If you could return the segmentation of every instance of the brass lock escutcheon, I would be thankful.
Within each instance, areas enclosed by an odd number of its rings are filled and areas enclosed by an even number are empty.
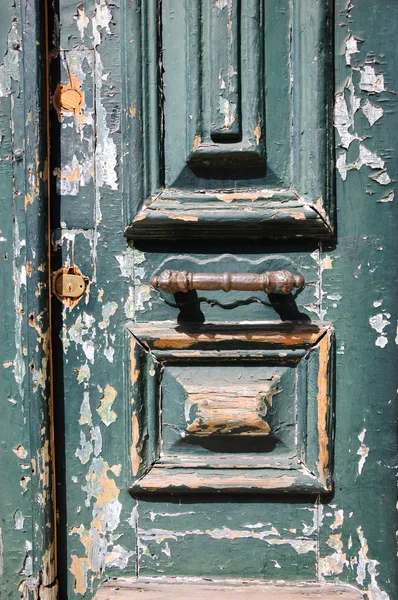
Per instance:
[[[54,285],[55,291],[57,296],[65,298],[70,298],[74,299],[79,298],[84,294],[86,288],[86,284],[85,280],[81,275],[75,274],[69,274],[61,273],[55,278]]]

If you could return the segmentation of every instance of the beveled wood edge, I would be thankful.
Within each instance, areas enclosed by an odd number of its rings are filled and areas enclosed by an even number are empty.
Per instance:
[[[272,202],[272,206],[266,206],[263,201],[256,207],[253,201],[245,200],[231,204],[214,198],[215,205],[197,202],[185,206],[158,199],[148,206],[142,208],[125,230],[125,236],[129,239],[145,239],[154,236],[181,239],[187,237],[195,239],[217,237],[233,239],[244,237],[281,239],[294,238],[332,238],[334,231],[322,206],[305,203],[298,203],[294,206],[289,206],[289,202]]]
[[[127,322],[126,327],[132,336],[147,350],[184,350],[194,348],[196,344],[204,345],[218,350],[218,346],[224,342],[245,342],[271,344],[281,349],[290,348],[299,348],[303,346],[309,349],[315,346],[327,332],[333,329],[330,323],[312,321],[309,325],[307,322],[275,322],[269,321],[240,323],[234,322],[206,323],[199,326],[195,325],[182,327],[174,321],[166,321],[156,322],[142,323]]]
[[[285,470],[280,468],[250,468],[246,469],[232,468],[205,468],[195,469],[155,463],[149,471],[139,479],[129,488],[129,492],[133,495],[141,493],[190,493],[194,491],[200,493],[259,493],[276,494],[281,493],[304,494],[321,494],[330,493],[331,488],[317,478],[303,465],[296,469]]]
[[[258,580],[209,579],[181,577],[169,578],[124,578],[104,582],[98,590],[94,600],[132,600],[141,598],[143,594],[149,600],[167,600],[171,598],[177,600],[189,598],[195,599],[211,600],[226,596],[226,592],[242,597],[250,597],[254,595],[258,598],[280,600],[312,599],[323,600],[357,600],[365,598],[363,593],[355,587],[345,584],[337,584],[302,582],[266,582]]]

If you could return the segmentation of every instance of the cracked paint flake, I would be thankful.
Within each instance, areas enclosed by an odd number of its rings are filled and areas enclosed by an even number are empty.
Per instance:
[[[361,457],[358,463],[358,475],[360,475],[361,474],[367,458],[369,454],[369,447],[367,447],[364,443],[364,441],[366,433],[366,429],[362,429],[364,430],[358,435],[358,439],[360,442],[360,446],[357,452],[357,455]]]
[[[376,106],[367,99],[365,103],[361,108],[369,123],[372,126],[383,116],[384,112],[382,108]]]
[[[107,384],[104,390],[100,400],[100,406],[96,409],[103,423],[108,427],[111,423],[115,422],[117,418],[117,414],[112,410],[112,406],[117,396],[117,392],[111,385]]]
[[[362,138],[352,130],[354,126],[354,116],[360,105],[360,100],[355,95],[351,77],[346,82],[345,88],[340,92],[336,93],[335,97],[334,118],[334,124],[339,134],[341,146],[347,149],[354,140],[361,140]],[[346,98],[347,89],[349,92],[350,104],[348,105]]]
[[[13,448],[13,451],[16,456],[20,459],[25,459],[28,455],[28,451],[22,446],[24,445],[19,445],[15,448]]]
[[[367,149],[364,145],[360,144],[359,149],[359,156],[357,160],[353,164],[353,168],[359,170],[363,166],[367,166],[372,169],[384,169],[385,162],[376,154]]]
[[[391,179],[385,169],[382,171],[370,177],[373,181],[375,181],[380,185],[387,185],[391,183]]]
[[[386,196],[376,201],[378,202],[383,203],[393,202],[395,197],[395,195],[394,191],[390,191]]]

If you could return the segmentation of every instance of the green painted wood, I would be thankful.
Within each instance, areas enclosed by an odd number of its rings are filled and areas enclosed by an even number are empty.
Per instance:
[[[20,6],[6,1],[3,7],[1,27],[2,50],[0,62],[0,109],[1,133],[0,184],[1,258],[0,285],[2,300],[2,326],[0,349],[0,398],[2,415],[0,434],[2,484],[0,488],[0,578],[1,596],[5,598],[55,599],[57,595],[55,560],[51,428],[51,410],[49,377],[50,341],[48,297],[47,165],[46,106],[44,8],[42,2],[27,2]]]
[[[54,268],[70,263],[77,265],[90,280],[89,291],[72,310],[55,302],[57,456],[58,454],[59,556],[61,585],[64,598],[91,598],[105,578],[118,577],[201,577],[295,581],[334,581],[360,588],[360,594],[383,600],[396,598],[393,467],[396,378],[394,370],[395,281],[394,181],[397,179],[394,133],[396,131],[396,48],[391,23],[396,22],[394,2],[377,5],[366,0],[354,8],[342,1],[335,2],[337,230],[333,242],[324,242],[332,214],[329,146],[332,134],[328,97],[333,81],[326,30],[333,24],[323,2],[264,3],[265,47],[280,48],[280,52],[263,52],[265,75],[280,64],[276,86],[266,77],[266,163],[276,174],[253,201],[241,193],[225,202],[216,195],[236,191],[236,180],[221,179],[215,194],[208,179],[199,186],[186,175],[169,191],[163,182],[175,182],[194,138],[185,137],[187,105],[192,112],[210,115],[200,109],[200,97],[187,104],[186,82],[191,90],[197,85],[192,56],[203,59],[198,36],[190,36],[189,54],[183,44],[185,27],[198,21],[190,3],[60,1],[58,44],[67,52],[94,51],[96,147],[76,143],[94,163],[96,221],[88,229],[61,227],[54,233]],[[162,399],[156,385],[156,362],[148,351],[132,348],[126,325],[133,321],[132,330],[161,320],[185,328],[187,322],[275,321],[282,331],[290,320],[331,321],[336,331],[334,489],[323,501],[313,495],[142,493],[137,499],[128,492],[136,477],[144,474],[148,465],[160,456],[157,431],[161,421],[153,418]],[[261,267],[266,262],[295,266],[308,282],[303,292],[286,303],[258,295],[254,300],[242,294],[204,296],[202,302],[168,298],[149,288],[151,277],[173,263],[181,268],[222,272]],[[295,85],[290,96],[290,70],[284,68],[289,54],[290,16],[303,27],[293,28],[291,57]],[[262,193],[283,181],[301,193],[292,196],[286,189],[271,198]],[[258,349],[241,350],[241,363],[259,364]],[[306,442],[313,445],[317,416],[313,412],[299,417],[307,421],[311,434]],[[290,143],[290,120],[286,118],[293,102],[294,120],[301,125]],[[79,197],[70,197],[69,215],[79,217]],[[322,209],[299,198],[323,195]],[[160,8],[170,19],[165,29],[159,27]],[[246,181],[245,195],[255,191],[259,181]],[[187,360],[187,353],[176,349],[175,364]],[[159,360],[167,360],[172,351],[157,349]],[[142,462],[132,451],[132,442],[141,446]],[[123,231],[141,213],[125,239]],[[294,149],[292,161],[285,162],[289,147]],[[178,452],[170,458],[178,470]],[[90,87],[88,72],[81,88]],[[164,139],[158,133],[164,117]],[[159,111],[159,95],[166,112]],[[315,240],[294,239],[298,234]]]
[[[334,216],[331,165],[331,120],[332,80],[325,75],[331,66],[331,3],[304,2],[299,5],[284,2],[275,16],[274,3],[253,1],[238,4],[231,0],[226,3],[193,3],[187,2],[147,3],[137,10],[141,37],[133,36],[131,44],[127,45],[127,63],[135,66],[125,73],[132,83],[141,73],[139,86],[132,88],[130,81],[126,84],[133,122],[130,141],[141,182],[131,196],[130,214],[132,221],[126,232],[131,238],[212,237],[217,229],[220,237],[264,238],[274,235],[288,237],[332,237]],[[259,199],[264,192],[294,194],[301,207],[301,213],[286,214],[283,205],[274,204],[270,211],[259,202],[253,211],[252,198],[242,198],[242,212],[219,207],[214,212],[206,203],[203,193],[233,193],[225,202],[235,200],[235,194],[251,192]],[[169,215],[169,206],[158,205],[159,193],[166,196],[178,192],[182,205]],[[222,143],[219,132],[213,140],[212,128],[220,132],[219,119],[239,132]],[[238,65],[230,67],[230,101],[225,96],[228,77],[221,74],[223,60],[228,57]],[[228,47],[228,20],[233,14],[236,25],[235,40]],[[196,205],[193,212],[189,206],[192,193],[196,194]],[[280,213],[282,223],[275,233],[273,226]],[[218,17],[223,25],[214,23]],[[158,48],[163,48],[158,58]]]

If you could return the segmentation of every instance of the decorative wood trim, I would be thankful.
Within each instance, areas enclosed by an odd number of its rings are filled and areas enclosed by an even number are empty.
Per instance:
[[[331,407],[332,385],[332,349],[333,331],[330,325],[322,323],[254,323],[248,324],[224,323],[185,327],[170,322],[130,324],[126,327],[132,335],[133,374],[131,378],[135,387],[132,432],[132,471],[134,478],[130,493],[149,492],[201,492],[320,493],[330,492],[332,484],[331,464],[332,452],[332,420]],[[251,366],[260,360],[262,365],[277,364],[297,369],[296,409],[297,415],[297,440],[294,451],[282,456],[247,455],[223,453],[222,460],[216,456],[209,458],[198,455],[162,455],[161,422],[162,371],[168,365],[188,366],[191,360],[217,365],[221,361],[244,361],[249,359]]]

